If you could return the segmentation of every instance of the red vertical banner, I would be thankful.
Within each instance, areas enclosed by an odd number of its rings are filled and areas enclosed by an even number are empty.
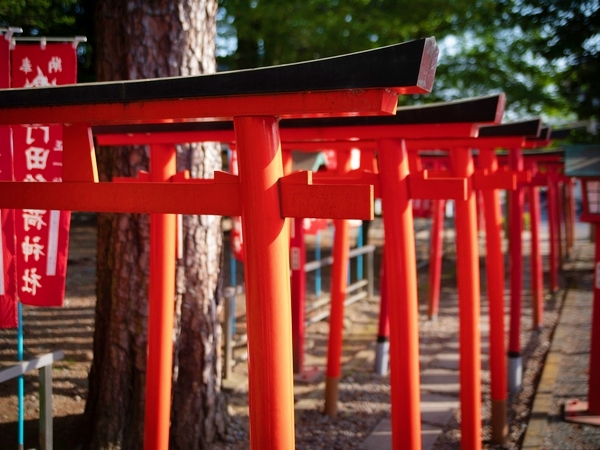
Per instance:
[[[71,84],[76,83],[76,52],[72,43],[63,43],[42,45],[38,44],[17,44],[11,52],[11,74],[12,82],[11,87],[15,88],[28,87],[38,87]]]
[[[16,252],[14,230],[14,210],[6,209],[0,210],[0,236],[1,240],[0,251],[0,260],[1,264],[0,273],[0,328],[18,328],[18,311],[17,304],[15,256]]]
[[[40,306],[62,306],[64,298],[66,274],[70,212],[26,209],[15,211],[15,229],[17,253],[17,288],[20,301],[25,304]],[[62,182],[62,127],[55,125],[36,125],[13,127],[14,180],[30,182]],[[11,63],[12,87],[38,87],[76,83],[76,57],[74,45],[69,44],[25,45],[17,45],[11,53]]]
[[[5,209],[0,211],[0,328],[16,328],[18,324],[16,284],[14,224],[14,211]],[[12,181],[12,140],[10,126],[0,126],[0,181]],[[10,42],[4,35],[0,35],[0,88],[2,89],[10,87]]]

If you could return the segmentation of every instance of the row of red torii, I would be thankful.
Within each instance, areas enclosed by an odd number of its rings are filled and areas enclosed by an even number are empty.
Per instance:
[[[170,411],[175,241],[160,237],[175,235],[175,214],[210,214],[243,217],[249,365],[250,441],[252,448],[294,448],[292,325],[290,299],[288,218],[313,217],[335,219],[334,257],[347,261],[348,219],[372,220],[374,191],[381,196],[384,215],[386,284],[388,295],[393,448],[421,448],[416,268],[411,198],[455,199],[456,217],[460,337],[461,432],[463,448],[481,448],[481,401],[479,315],[480,299],[475,190],[482,189],[491,214],[499,214],[498,189],[515,189],[524,176],[521,149],[527,146],[524,136],[474,140],[481,124],[500,123],[504,107],[504,96],[489,96],[487,114],[459,102],[438,107],[426,121],[427,108],[413,108],[395,116],[398,95],[430,92],[437,58],[435,39],[428,38],[346,56],[284,66],[193,77],[44,88],[33,91],[19,89],[0,91],[0,124],[63,123],[63,183],[44,184],[17,182],[0,182],[0,207],[82,211],[151,213],[151,238],[149,323],[145,426],[145,449],[162,449],[168,446]],[[235,142],[239,155],[239,177],[217,172],[212,180],[193,180],[176,174],[173,144],[146,139],[151,146],[150,171],[146,181],[98,183],[91,127],[190,121],[211,136],[201,140]],[[281,142],[335,141],[342,142],[370,141],[376,145],[379,173],[362,171],[343,176],[349,169],[349,151],[338,151],[338,178],[320,177],[309,172],[291,173]],[[336,407],[347,264],[335,264],[332,276],[332,305],[328,354],[326,409]],[[491,322],[490,343],[493,403],[501,422],[499,434],[505,433],[506,371],[502,288],[499,300],[491,297],[487,272]],[[453,168],[449,171],[419,171],[418,158],[409,164],[411,150],[438,148],[441,144],[422,140],[444,137]],[[487,266],[502,268],[500,217],[488,221],[486,205]],[[510,148],[511,171],[499,171],[495,147]],[[478,147],[482,171],[475,172],[471,147]],[[380,118],[320,119],[331,116],[361,116],[388,115]],[[490,245],[497,245],[497,261],[490,260]],[[511,310],[520,311],[520,299],[511,301]]]
[[[548,129],[541,130],[540,119],[511,124],[479,127],[481,123],[502,115],[505,100],[501,94],[486,97],[432,105],[425,108],[401,108],[393,119],[363,119],[284,121],[281,125],[284,173],[291,173],[290,150],[313,151],[331,149],[345,154],[345,162],[351,148],[361,149],[361,170],[347,173],[347,166],[334,176],[326,173],[313,174],[313,179],[321,183],[335,183],[344,179],[348,182],[369,182],[375,186],[375,196],[379,198],[381,189],[377,174],[378,170],[374,155],[376,144],[372,130],[375,125],[388,134],[413,137],[405,139],[411,174],[423,174],[422,165],[438,166],[438,174],[431,170],[427,172],[430,176],[451,178],[452,173],[439,171],[440,162],[450,167],[448,157],[441,154],[418,154],[420,148],[483,148],[475,158],[475,163],[482,168],[478,172],[477,193],[487,189],[494,196],[496,189],[515,189],[515,172],[504,171],[496,174],[497,181],[490,185],[490,177],[481,180],[486,162],[485,156],[498,147],[510,147],[519,155],[522,148],[534,148],[549,144]],[[154,145],[171,145],[175,143],[218,140],[232,143],[235,139],[232,123],[204,123],[116,126],[94,127],[94,134],[99,145],[137,145],[150,142]],[[327,386],[325,394],[325,412],[335,415],[337,402],[337,380],[339,376],[342,335],[343,302],[346,292],[346,275],[337,264],[347,267],[347,230],[335,228],[337,236],[344,232],[334,246],[334,264],[332,285],[334,318],[330,322],[330,338],[328,344]],[[492,345],[495,353],[492,375],[494,382],[492,395],[497,404],[493,411],[494,441],[501,442],[506,438],[506,378],[502,375],[506,369],[504,345]],[[301,372],[303,366],[304,290],[303,269],[295,270],[292,264],[292,327],[294,372]],[[436,124],[438,136],[450,135],[457,123],[466,124],[470,121],[478,128],[478,137],[425,139],[416,137],[417,126]],[[437,315],[441,265],[440,239],[432,245],[430,272],[430,315]],[[378,338],[378,360],[382,361],[389,335],[387,297],[383,295]],[[518,305],[512,309],[511,346],[509,352],[519,363],[520,309]],[[488,290],[500,300],[504,296],[498,289],[498,283],[503,283],[504,272],[491,264]],[[550,178],[539,173],[531,180],[528,172],[517,172],[521,187],[529,180],[530,189],[538,190],[534,183],[546,185]],[[520,390],[520,366],[513,364],[509,374],[509,392]],[[546,153],[530,155],[536,160],[526,164],[534,168],[537,160],[541,163],[555,162],[559,168],[562,164],[560,157]],[[301,220],[295,220],[292,246],[303,242]],[[500,334],[504,332],[503,318],[497,308],[491,327]],[[496,225],[499,215],[491,215],[487,206],[488,234],[499,232]],[[434,219],[435,236],[439,237],[441,206],[445,200],[439,199],[435,208],[437,215]],[[353,141],[341,140],[339,127],[352,127]],[[299,141],[307,135],[307,129],[319,134],[322,140]],[[411,193],[411,199],[432,195],[417,187]],[[536,312],[541,311],[543,303],[541,287],[536,295]],[[520,262],[522,257],[520,249],[513,244],[511,254]],[[532,229],[536,242],[539,223],[539,219],[532,219]],[[501,261],[491,244],[490,261]],[[533,265],[539,261],[539,246],[532,254]],[[533,319],[536,327],[540,325],[541,312]],[[500,166],[509,165],[505,157],[500,156]],[[539,208],[537,203],[530,208],[534,217]],[[382,363],[377,366],[382,373],[387,365]],[[497,204],[488,199],[486,205]],[[347,226],[343,220],[337,226]],[[540,284],[535,282],[531,284],[535,288]],[[382,282],[382,291],[387,290]]]

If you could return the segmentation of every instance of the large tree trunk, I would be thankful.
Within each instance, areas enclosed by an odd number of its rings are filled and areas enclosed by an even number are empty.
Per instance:
[[[96,324],[94,340],[94,358],[89,378],[89,394],[86,406],[87,447],[97,449],[142,449],[145,395],[148,307],[149,239],[149,216],[138,214],[101,214],[98,219],[98,252]],[[182,449],[206,448],[224,430],[225,418],[224,400],[221,394],[221,331],[218,319],[221,306],[218,297],[222,238],[219,218],[208,216],[183,216],[184,255],[177,265],[177,284],[175,293],[174,356],[171,431],[171,448]],[[214,46],[217,0],[168,0],[142,1],[98,0],[96,11],[97,65],[99,81],[190,75],[215,72]],[[100,179],[105,182],[116,176],[135,176],[141,170],[148,170],[149,151],[144,147],[128,148],[102,148],[97,151]],[[192,177],[209,178],[221,165],[219,144],[205,144],[178,148],[178,170],[189,169]]]

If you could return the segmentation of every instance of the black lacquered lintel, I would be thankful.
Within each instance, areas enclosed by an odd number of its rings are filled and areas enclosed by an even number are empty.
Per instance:
[[[506,101],[504,93],[445,102],[439,102],[422,105],[398,108],[395,116],[383,116],[336,118],[313,120],[315,119],[290,119],[282,120],[280,124],[281,128],[330,127],[353,126],[386,125],[408,125],[462,123],[483,123],[500,122],[503,113]]]
[[[540,118],[516,122],[502,124],[489,126],[484,126],[479,129],[479,137],[493,137],[516,136],[535,138],[539,137],[542,127],[542,122]]]
[[[268,94],[377,88],[383,88],[402,92],[427,93],[432,88],[437,62],[438,49],[434,38],[430,37],[371,50],[334,57],[292,64],[206,75],[86,84],[30,89],[0,90],[0,108],[21,107],[51,106],[133,102],[138,101]]]

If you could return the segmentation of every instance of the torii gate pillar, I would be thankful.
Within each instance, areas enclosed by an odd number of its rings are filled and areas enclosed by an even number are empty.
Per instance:
[[[173,344],[172,340],[174,315],[176,242],[176,214],[150,214],[150,256],[149,301],[148,350],[144,439],[146,449],[154,448],[159,449],[168,447],[171,404],[171,391],[173,364]],[[174,145],[152,145],[150,149],[150,181],[167,182],[176,172],[176,151]]]
[[[418,324],[417,278],[415,250],[414,224],[407,180],[409,173],[408,158],[404,141],[391,139],[378,140],[382,205],[385,234],[385,273],[388,297],[394,295],[394,300],[389,301],[390,341],[390,371],[392,418],[392,441],[393,449],[421,449],[420,398]]]
[[[271,449],[294,448],[294,408],[293,399],[292,352],[289,258],[289,233],[285,218],[281,217],[278,184],[278,180],[284,175],[278,125],[276,117],[234,117],[239,163],[243,234],[245,246],[245,273],[249,356],[249,403],[251,410],[260,412],[262,419],[250,421],[250,447],[258,449],[268,442]],[[256,377],[257,371],[250,369],[251,365],[260,367],[261,378]]]
[[[475,449],[480,449],[482,440],[481,431],[481,351],[479,325],[480,315],[479,254],[478,248],[475,193],[471,186],[466,200],[455,200],[456,210],[455,214],[456,244],[458,267],[459,322],[460,330],[460,393],[461,415],[461,444],[464,448]],[[450,153],[455,176],[470,178],[475,170],[470,150],[466,148],[454,148]]]

